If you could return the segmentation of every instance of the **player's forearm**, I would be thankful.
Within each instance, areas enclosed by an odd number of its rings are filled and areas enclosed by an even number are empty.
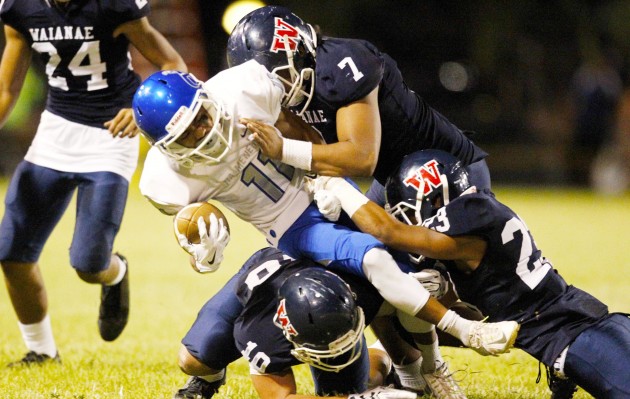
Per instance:
[[[348,142],[338,142],[333,144],[319,145],[314,144],[312,149],[313,153],[312,158],[311,171],[315,172],[321,175],[329,176],[368,177],[372,175],[376,166],[377,154],[372,151],[365,152],[360,150],[354,143]]]

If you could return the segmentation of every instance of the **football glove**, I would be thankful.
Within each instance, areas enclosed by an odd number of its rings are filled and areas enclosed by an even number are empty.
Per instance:
[[[332,222],[336,222],[339,219],[342,209],[340,200],[331,192],[327,190],[319,190],[314,193],[314,199],[317,205],[320,212],[326,219]]]
[[[200,243],[196,244],[190,243],[188,239],[183,233],[177,232],[177,238],[180,246],[190,254],[195,259],[195,270],[201,273],[207,273],[216,271],[219,267],[223,259],[223,252],[230,239],[230,235],[222,219],[218,219],[214,214],[210,214],[210,229],[208,230],[203,217],[198,218],[198,227]]]
[[[402,390],[396,389],[392,387],[378,387],[373,389],[365,391],[359,394],[352,394],[348,396],[348,399],[416,399],[418,395],[413,392]]]
[[[409,274],[418,280],[423,286],[434,298],[439,299],[443,297],[447,293],[449,289],[448,280],[438,270],[432,269],[424,269],[419,272]]]

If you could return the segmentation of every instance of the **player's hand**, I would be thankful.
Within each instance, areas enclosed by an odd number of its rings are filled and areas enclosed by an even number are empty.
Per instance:
[[[260,148],[263,154],[273,159],[278,160],[282,160],[282,153],[283,145],[282,136],[278,129],[271,125],[255,120],[247,118],[241,118],[238,123],[245,125],[248,130],[249,135],[247,137],[250,141],[254,141]]]
[[[180,246],[190,254],[195,259],[195,270],[201,273],[207,273],[216,271],[219,267],[223,259],[223,251],[228,244],[230,239],[230,235],[222,219],[218,219],[214,214],[210,214],[210,226],[209,233],[203,217],[199,217],[198,224],[200,243],[196,244],[190,243],[184,234],[177,232],[177,238]]]
[[[317,205],[320,212],[326,219],[330,221],[335,222],[339,219],[342,209],[340,199],[331,192],[327,190],[317,190],[314,195],[314,199]]]
[[[439,299],[443,297],[447,293],[449,289],[448,281],[438,270],[430,269],[424,269],[419,272],[409,274],[418,280],[423,286],[434,298]]]
[[[131,108],[122,108],[114,118],[104,123],[104,126],[109,130],[113,137],[127,137],[131,138],[136,136],[140,131],[135,122]]]
[[[348,396],[348,399],[417,399],[417,394],[413,392],[409,391],[396,389],[391,387],[378,387],[373,389],[365,391],[359,394],[352,394]]]

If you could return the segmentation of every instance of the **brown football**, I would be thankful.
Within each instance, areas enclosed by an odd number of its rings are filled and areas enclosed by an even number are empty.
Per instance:
[[[198,202],[187,205],[176,214],[174,222],[174,228],[187,237],[190,243],[197,244],[200,242],[198,227],[197,220],[198,222],[199,217],[203,217],[208,229],[210,228],[210,215],[214,213],[217,219],[223,219],[223,222],[229,233],[230,229],[227,219],[221,210],[215,206],[207,202]]]

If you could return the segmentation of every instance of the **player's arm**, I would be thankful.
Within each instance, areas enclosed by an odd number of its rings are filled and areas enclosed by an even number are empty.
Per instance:
[[[400,222],[375,203],[370,201],[360,192],[346,181],[340,178],[329,179],[323,188],[332,192],[340,201],[342,207],[362,231],[372,235],[388,246],[398,250],[419,254],[436,259],[462,261],[471,269],[476,268],[485,254],[487,243],[481,237],[471,236],[462,236],[452,237],[421,226],[410,225]]]
[[[155,66],[163,70],[175,70],[187,72],[187,67],[183,59],[162,34],[155,29],[149,22],[147,16],[142,18],[121,24],[114,32],[114,38],[123,33],[142,55]]]
[[[163,70],[177,70],[187,72],[187,66],[179,54],[166,39],[166,38],[151,25],[146,16],[142,18],[124,23],[117,27],[114,33],[114,38],[122,34],[126,36],[129,40],[144,57],[154,65]],[[128,137],[134,137],[140,132],[134,121],[131,108],[123,108],[119,112],[113,119],[105,123],[105,127],[111,132],[113,136]]]
[[[16,103],[27,73],[31,60],[31,49],[26,40],[18,31],[6,24],[4,25],[5,41],[6,41],[0,65],[0,128],[4,125]]]
[[[313,145],[313,150],[311,170],[321,175],[330,176],[372,176],[377,163],[381,140],[381,125],[378,102],[378,86],[363,98],[340,108],[336,114],[336,127],[338,142],[327,145]]]
[[[337,143],[327,144],[311,140],[314,144],[300,142],[307,139],[284,126],[276,124],[283,137],[279,137],[273,129],[259,122],[248,119],[242,119],[241,123],[245,123],[252,134],[251,138],[260,145],[264,154],[274,159],[280,160],[290,165],[315,172],[321,175],[332,176],[372,176],[378,159],[381,137],[381,128],[378,101],[378,86],[368,95],[339,109],[336,116],[336,126],[338,139]]]

